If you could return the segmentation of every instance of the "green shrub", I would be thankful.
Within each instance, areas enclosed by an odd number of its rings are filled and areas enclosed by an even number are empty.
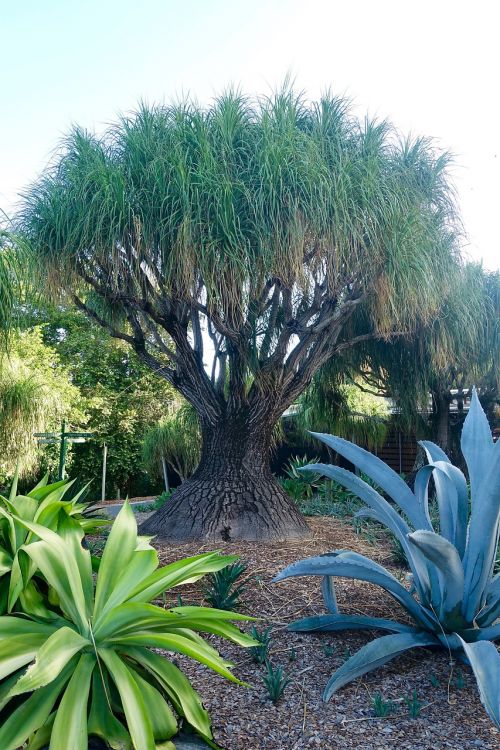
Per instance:
[[[159,649],[189,656],[234,682],[238,682],[229,669],[230,665],[198,633],[212,633],[243,646],[252,646],[256,643],[230,623],[230,619],[252,619],[202,607],[180,607],[167,610],[149,603],[164,591],[221,569],[235,559],[210,553],[178,561],[158,569],[158,555],[145,538],[137,536],[137,527],[131,507],[126,503],[114,523],[106,544],[97,576],[93,582],[90,553],[81,546],[83,532],[63,518],[57,533],[33,522],[24,521],[23,525],[41,540],[25,546],[24,553],[37,567],[57,594],[57,604],[50,605],[50,617],[16,615],[0,617],[0,691],[3,720],[0,730],[0,747],[4,750],[14,750],[30,739],[30,749],[42,748],[50,743],[51,750],[87,750],[89,735],[96,735],[115,748],[137,748],[151,750],[156,747],[173,748],[170,738],[177,733],[179,721],[187,724],[203,737],[211,739],[210,721],[199,697],[178,667],[167,658],[150,649]]]
[[[467,481],[461,471],[453,465],[439,447],[427,441],[422,441],[429,463],[417,472],[414,494],[401,478],[379,459],[361,448],[343,439],[314,433],[316,437],[360,468],[394,501],[392,505],[373,487],[354,474],[339,467],[317,464],[306,468],[343,484],[350,491],[356,492],[366,506],[356,515],[363,518],[370,518],[386,526],[402,545],[411,574],[412,590],[408,591],[397,579],[381,566],[365,556],[346,550],[339,550],[293,564],[280,573],[275,580],[304,575],[320,575],[323,579],[323,592],[330,614],[306,618],[289,626],[294,631],[337,631],[349,629],[386,630],[389,634],[368,643],[339,668],[327,684],[324,695],[325,700],[346,683],[389,661],[405,651],[417,647],[438,647],[454,652],[465,651],[474,670],[483,702],[493,721],[500,726],[500,712],[498,687],[500,676],[500,656],[492,642],[500,640],[500,574],[493,574],[500,526],[500,441],[494,444],[488,422],[474,390],[469,412],[462,431],[461,448],[468,467],[472,498],[470,517]],[[335,576],[364,580],[382,587],[405,609],[414,622],[415,626],[373,617],[341,614],[338,610],[334,590]],[[440,535],[435,531],[429,511],[428,488],[431,476],[434,482],[439,516]]]

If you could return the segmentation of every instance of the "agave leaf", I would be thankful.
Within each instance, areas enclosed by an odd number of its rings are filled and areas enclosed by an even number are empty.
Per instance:
[[[324,601],[327,607],[331,613],[336,614],[339,612],[337,602],[335,590],[334,577],[332,576],[324,576],[322,580],[322,592]]]
[[[403,633],[407,632],[414,633],[420,632],[415,627],[381,618],[363,616],[357,615],[334,614],[307,617],[297,621],[289,625],[287,629],[293,632],[316,632],[325,631],[334,632],[353,629],[356,630],[384,630],[396,633]]]
[[[82,654],[62,698],[57,711],[51,734],[50,746],[51,750],[88,750],[87,713],[87,707],[92,673],[96,664],[96,658],[94,654]]]
[[[10,697],[35,690],[46,685],[57,677],[72,658],[76,654],[86,647],[91,646],[90,641],[84,638],[75,631],[68,627],[61,627],[52,634],[43,644],[37,652],[35,662],[19,680],[10,692]]]
[[[0,641],[0,680],[6,677],[16,670],[32,661],[41,646],[47,638],[47,634],[37,633],[24,633],[21,635],[16,635]]]
[[[46,750],[49,744],[53,725],[54,723],[56,712],[53,712],[49,717],[45,723],[35,734],[30,740],[28,746],[29,750]]]
[[[112,649],[99,649],[99,655],[106,666],[118,690],[134,747],[144,750],[155,750],[155,743],[152,725],[147,708],[140,689],[123,660]]]
[[[429,463],[433,463],[438,461],[445,462],[451,465],[450,460],[445,452],[436,444],[430,441],[422,440],[417,443],[423,447],[427,456]]]
[[[122,573],[133,557],[137,542],[137,526],[134,514],[128,502],[125,502],[117,516],[108,538],[102,555],[96,587],[95,595],[94,616],[98,617],[104,608],[109,597],[120,580]]]
[[[203,736],[207,738],[212,737],[208,712],[204,708],[198,695],[184,674],[173,664],[168,660],[161,657],[157,654],[145,649],[126,647],[123,651],[151,673],[155,678],[159,680],[174,706],[180,715],[185,717],[189,723]]]
[[[61,488],[65,488],[64,491],[67,489],[66,485],[68,485],[68,480],[60,480],[56,482],[49,485],[40,483],[32,490],[27,494],[31,497],[40,502],[44,500],[48,496],[52,493],[54,493]],[[63,496],[64,492],[63,491],[62,495],[54,495],[55,498],[59,499]]]
[[[92,678],[92,700],[88,722],[88,731],[89,735],[96,735],[105,741],[114,750],[133,750],[130,735],[123,725],[113,714],[109,707],[107,697],[99,670],[95,669]]]
[[[217,654],[214,649],[199,638],[193,639],[193,633],[179,631],[179,632],[172,631],[166,633],[150,632],[144,633],[140,632],[114,639],[109,642],[119,646],[145,646],[162,649],[186,655],[207,666],[227,679],[238,684],[243,684],[227,669],[233,665],[226,662]]]
[[[166,740],[174,736],[177,730],[177,722],[171,709],[159,691],[152,685],[139,675],[137,671],[128,665],[129,671],[133,676],[145,700],[148,710],[152,725],[153,733],[155,740]]]
[[[460,612],[464,593],[464,570],[457,549],[445,538],[433,532],[420,530],[408,535],[409,542],[417,547],[428,560],[435,565],[438,574],[441,596],[440,595],[441,604],[439,618],[444,625],[447,621],[460,623],[460,627],[464,625]]]
[[[464,650],[468,658],[474,673],[479,689],[481,700],[488,714],[499,730],[500,728],[500,655],[492,642],[483,641],[469,644],[460,639]]]
[[[146,550],[136,550],[128,563],[122,571],[120,578],[110,592],[106,601],[103,605],[100,613],[95,619],[95,629],[98,629],[102,621],[109,612],[113,618],[113,610],[127,600],[131,593],[145,580],[155,571],[158,566],[158,557],[157,552],[151,548]]]
[[[463,455],[467,464],[471,486],[471,492],[473,500],[480,500],[480,490],[488,475],[494,453],[500,454],[500,444],[495,446],[488,421],[477,395],[477,390],[473,389],[469,411],[464,422],[461,437],[461,447]]]
[[[463,610],[465,618],[470,622],[484,605],[486,595],[492,578],[500,528],[500,441],[497,441],[496,448],[480,491],[481,496],[473,499],[471,518],[469,524],[469,531],[466,552],[464,558],[465,582],[465,593]]]
[[[427,633],[398,633],[380,637],[364,646],[355,654],[348,659],[334,674],[327,684],[322,698],[327,702],[338,689],[360,676],[385,664],[406,651],[416,647],[439,646],[440,642],[437,638]]]
[[[415,528],[427,528],[427,519],[423,516],[416,502],[415,497],[403,479],[386,464],[377,457],[360,447],[344,439],[326,434],[311,432],[311,434],[355,465],[385,491],[403,511]]]
[[[0,731],[0,747],[4,750],[15,750],[24,744],[30,735],[41,727],[47,720],[58,697],[69,678],[69,673],[67,669],[48,685],[38,690],[17,707],[3,722]]]
[[[153,573],[134,589],[128,598],[129,601],[144,602],[150,601],[165,591],[176,586],[190,583],[199,579],[208,573],[215,572],[225,567],[239,558],[235,556],[221,556],[218,551],[214,551],[174,562],[161,568]]]
[[[364,556],[353,552],[340,550],[293,563],[278,574],[273,580],[277,582],[289,577],[308,575],[331,575],[337,577],[344,577],[367,581],[380,586],[390,593],[409,613],[422,627],[433,630],[438,627],[433,615],[422,607],[399,582],[396,578],[381,566]]]

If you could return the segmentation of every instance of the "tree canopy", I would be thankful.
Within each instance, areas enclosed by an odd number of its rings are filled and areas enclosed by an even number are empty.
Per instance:
[[[449,159],[426,138],[404,139],[388,122],[354,118],[347,100],[329,95],[313,103],[286,87],[271,97],[254,100],[230,91],[205,108],[189,101],[170,106],[144,106],[99,136],[75,128],[65,141],[53,164],[26,194],[17,225],[51,288],[64,289],[80,310],[131,345],[144,364],[171,382],[195,408],[199,417],[203,443],[200,464],[192,479],[200,494],[187,481],[164,513],[191,514],[190,522],[167,523],[171,533],[197,535],[198,517],[211,527],[210,519],[193,508],[197,502],[210,504],[216,517],[210,532],[280,535],[304,533],[305,527],[270,477],[267,458],[274,424],[309,384],[315,372],[331,358],[374,339],[407,336],[437,316],[458,267],[459,224],[447,172]],[[237,506],[244,503],[245,532],[239,522]],[[251,500],[267,494],[268,511]],[[222,474],[227,480],[221,493],[213,481]],[[285,516],[294,517],[295,530],[286,525]]]

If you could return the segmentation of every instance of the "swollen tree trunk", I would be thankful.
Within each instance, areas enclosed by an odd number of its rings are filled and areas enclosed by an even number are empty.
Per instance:
[[[301,538],[308,534],[308,527],[303,517],[272,475],[269,462],[270,443],[274,420],[270,418],[254,420],[246,409],[237,414],[220,420],[215,424],[202,420],[203,447],[200,463],[192,477],[186,480],[167,503],[141,525],[141,533],[156,535],[159,539],[172,540],[205,539],[212,542],[229,541],[236,539],[255,540],[281,540]]]

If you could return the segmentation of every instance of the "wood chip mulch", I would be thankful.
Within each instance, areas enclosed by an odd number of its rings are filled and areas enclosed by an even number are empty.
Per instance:
[[[200,694],[212,718],[215,741],[226,750],[299,750],[313,748],[324,750],[467,750],[477,748],[492,750],[500,748],[500,736],[481,706],[471,669],[461,664],[451,663],[448,654],[417,649],[343,688],[326,705],[321,698],[327,680],[347,657],[375,636],[369,633],[313,634],[292,633],[286,630],[287,624],[303,617],[325,612],[318,578],[293,578],[278,584],[271,583],[273,577],[290,562],[343,547],[366,554],[387,567],[403,580],[405,571],[392,565],[389,549],[380,544],[373,546],[356,534],[350,525],[335,518],[308,518],[312,533],[310,539],[286,543],[231,542],[219,545],[223,553],[238,554],[248,566],[245,576],[244,612],[260,617],[258,628],[272,627],[270,659],[274,667],[281,665],[293,680],[276,706],[267,697],[263,681],[264,667],[255,663],[245,650],[214,638],[213,642],[223,655],[235,664],[234,672],[237,677],[250,684],[250,688],[233,685],[203,666],[181,657],[178,662]],[[337,585],[339,607],[345,613],[361,613],[404,621],[405,615],[395,602],[379,588],[364,583],[341,579]],[[213,545],[187,544],[157,546],[163,563],[213,549]],[[394,704],[394,712],[386,718],[375,718],[372,701],[377,692]],[[173,590],[173,594],[181,593],[184,604],[203,604],[200,588],[198,584]],[[418,719],[409,716],[406,700],[415,690],[422,707]]]

